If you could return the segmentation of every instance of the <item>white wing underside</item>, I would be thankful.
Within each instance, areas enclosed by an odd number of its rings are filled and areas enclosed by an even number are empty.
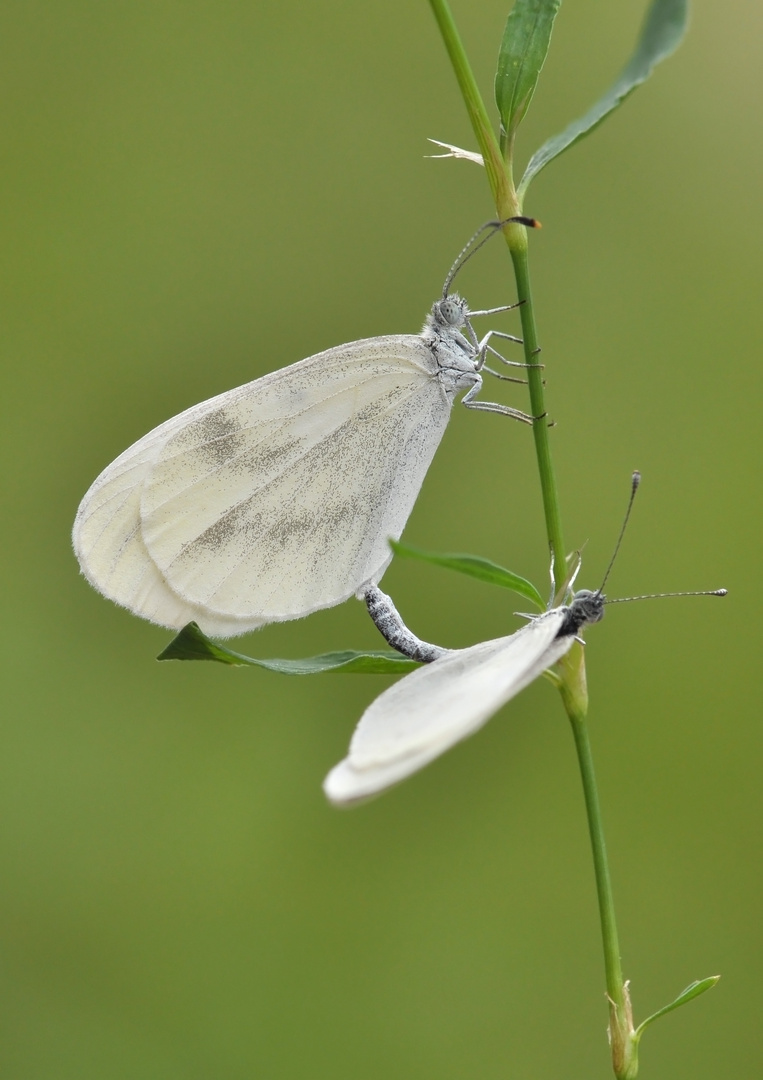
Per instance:
[[[392,558],[386,539],[400,536],[449,419],[451,402],[441,386],[435,357],[419,337],[399,335],[351,343],[321,353],[200,404],[159,426],[118,457],[95,481],[80,505],[73,532],[74,548],[87,579],[107,597],[158,624],[178,629],[194,619],[205,632],[223,636],[238,634],[273,621],[297,618],[348,599],[368,580],[377,581]]]
[[[552,609],[508,637],[483,642],[466,649],[455,651],[407,675],[381,694],[367,709],[354,732],[347,758],[329,773],[323,787],[330,801],[342,805],[369,797],[406,778],[482,727],[495,712],[565,654],[574,642],[574,636],[557,637],[565,615],[560,609]]]

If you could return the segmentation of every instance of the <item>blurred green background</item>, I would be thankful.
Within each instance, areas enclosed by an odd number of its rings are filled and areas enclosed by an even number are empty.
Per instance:
[[[350,813],[329,809],[319,784],[344,751],[357,717],[388,680],[377,677],[284,678],[261,671],[153,661],[171,636],[104,601],[79,576],[68,536],[78,502],[96,474],[134,439],[191,404],[341,341],[418,329],[456,252],[492,211],[482,171],[469,163],[427,160],[427,137],[475,145],[427,3],[172,1],[7,0],[0,14],[2,111],[3,595],[4,698],[0,806],[2,981],[0,1068],[8,1080],[250,1078],[544,1078],[609,1076],[604,989],[591,862],[572,742],[555,691],[541,679],[480,734],[395,791]],[[615,539],[634,466],[645,476],[631,529],[608,587],[610,595],[727,585],[730,598],[619,606],[587,634],[592,723],[625,961],[639,1018],[661,1006],[694,978],[722,972],[719,988],[649,1030],[641,1050],[643,1078],[755,1076],[759,1059],[761,728],[752,677],[759,651],[760,460],[761,42],[763,10],[742,0],[698,3],[687,43],[613,118],[536,180],[525,208],[545,225],[530,241],[567,544],[587,544],[581,584],[596,587]],[[420,546],[480,552],[546,585],[547,563],[531,438],[522,426],[457,408],[404,536]],[[543,78],[520,139],[525,156],[605,90],[629,53],[646,5],[587,1],[563,5]],[[432,568],[397,562],[383,579],[415,631],[451,647],[510,632],[521,600]],[[381,644],[361,605],[353,602],[295,624],[268,628],[233,646],[266,657]],[[455,4],[455,13],[487,98],[507,7],[501,0]],[[465,270],[459,285],[476,307],[514,298],[505,249],[495,242]],[[521,387],[503,399],[523,407]]]

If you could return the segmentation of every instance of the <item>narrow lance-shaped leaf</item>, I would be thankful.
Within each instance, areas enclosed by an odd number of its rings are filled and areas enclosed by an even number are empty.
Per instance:
[[[702,994],[716,985],[721,976],[712,976],[701,980],[696,980],[684,989],[674,1001],[659,1010],[643,1021],[636,1030],[635,1037],[640,1038],[645,1028],[654,1021]]]
[[[384,650],[363,652],[348,650],[332,652],[313,657],[300,659],[257,659],[233,651],[207,638],[196,624],[192,622],[184,627],[156,659],[161,660],[209,660],[233,666],[255,666],[290,675],[303,675],[329,673],[347,673],[399,675],[407,673],[421,665],[391,650]]]
[[[561,133],[551,138],[532,156],[518,189],[521,198],[526,192],[530,182],[548,163],[594,129],[640,85],[649,77],[657,63],[666,58],[677,48],[685,32],[688,14],[688,0],[654,0],[646,17],[635,51],[622,73],[605,95],[583,116],[573,122]]]
[[[390,545],[395,554],[403,557],[416,559],[459,572],[485,582],[509,589],[533,603],[541,610],[546,606],[538,591],[531,582],[491,561],[474,555],[462,554],[434,553],[390,539]]]
[[[527,111],[548,51],[553,25],[561,0],[518,0],[508,17],[500,49],[495,79],[495,97],[502,124],[501,145],[504,156],[509,157],[517,129]]]

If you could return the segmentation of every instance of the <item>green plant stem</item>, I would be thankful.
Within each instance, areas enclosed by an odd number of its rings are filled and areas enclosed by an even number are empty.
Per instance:
[[[532,416],[538,417],[533,428],[548,541],[554,557],[555,580],[558,587],[566,578],[566,549],[564,544],[559,503],[549,441],[542,370],[538,360],[538,345],[529,275],[527,234],[524,226],[506,225],[504,232],[513,262],[519,299],[523,302],[520,309],[526,362],[531,365],[528,375]],[[511,162],[504,161],[457,29],[446,0],[429,0],[451,61],[483,159],[499,221],[522,213],[512,181]]]
[[[481,153],[500,221],[521,213],[510,171],[506,167],[489,118],[448,4],[445,0],[429,0],[453,67]]]
[[[613,897],[597,788],[586,722],[587,696],[583,648],[576,643],[559,665],[557,680],[572,727],[583,787],[593,857],[604,954],[607,993],[610,1007],[610,1033],[613,1067],[618,1080],[635,1080],[638,1067],[637,1053],[638,1037],[634,1032],[628,988],[623,979]],[[542,367],[538,360],[539,351],[529,274],[527,229],[513,222],[502,229],[512,257],[519,299],[523,302],[520,309],[532,415],[535,419],[533,428],[548,540],[554,557],[554,573],[557,589],[566,580],[567,567],[558,497],[549,441]],[[429,0],[457,78],[483,159],[499,218],[503,221],[523,211],[514,186],[511,161],[504,161],[446,0]]]
[[[530,365],[528,374],[531,413],[534,418],[533,431],[542,495],[547,536],[554,559],[554,577],[557,591],[567,577],[566,551],[562,529],[560,508],[551,452],[543,379],[543,368],[538,360],[539,349],[529,272],[527,233],[523,227],[513,226],[508,240],[515,273],[518,297],[521,302],[520,313],[526,362]]]
[[[575,706],[562,689],[562,693],[571,724],[583,787],[594,866],[605,966],[607,994],[610,1012],[610,1037],[613,1067],[618,1080],[633,1080],[637,1071],[637,1043],[631,1038],[633,1027],[630,1000],[623,977],[613,895],[596,780],[584,709]]]

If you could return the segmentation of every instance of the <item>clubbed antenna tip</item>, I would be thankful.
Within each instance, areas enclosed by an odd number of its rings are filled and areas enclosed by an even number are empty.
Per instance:
[[[624,519],[616,545],[605,574],[601,585],[598,590],[598,594],[601,595],[618,553],[624,536],[634,502],[635,496],[641,481],[641,473],[635,469],[632,475],[631,491],[629,501]]]
[[[494,235],[506,225],[512,223],[520,224],[529,228],[542,228],[540,222],[533,218],[522,216],[515,216],[506,219],[487,222],[476,231],[459,254],[449,272],[446,278],[443,288],[443,299],[449,295],[450,288],[456,275],[467,261]],[[483,237],[479,243],[475,243],[482,234],[488,230],[488,235]]]

